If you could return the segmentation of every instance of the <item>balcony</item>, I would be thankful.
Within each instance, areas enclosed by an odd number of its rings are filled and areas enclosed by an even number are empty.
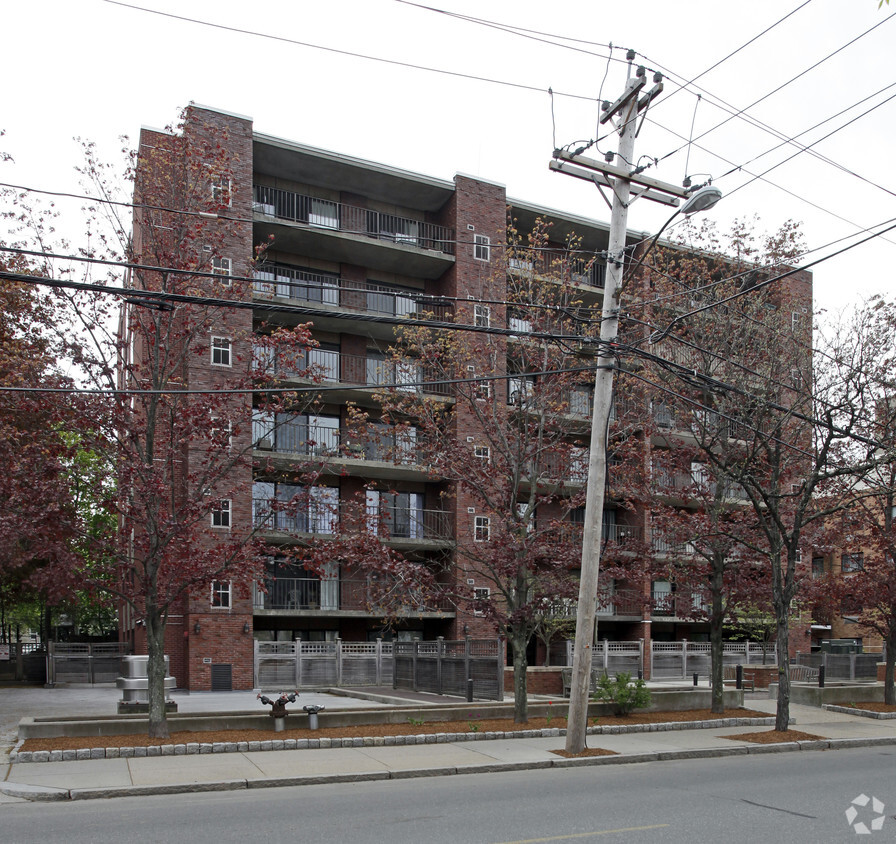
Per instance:
[[[628,617],[641,618],[644,602],[643,596],[634,590],[619,590],[610,595],[599,595],[597,601],[597,615],[604,618],[609,617]]]
[[[301,254],[313,254],[324,259],[351,262],[388,271],[435,279],[452,263],[455,249],[455,233],[453,229],[420,220],[384,213],[331,200],[260,185],[253,185],[253,209],[257,225],[269,220],[279,248]],[[283,220],[288,226],[276,225]]]
[[[534,272],[537,276],[546,278],[559,277],[578,285],[601,289],[605,288],[606,265],[592,253],[571,253],[561,250],[543,250],[538,261],[528,260],[524,257],[509,258],[508,265],[511,274],[525,274]]]
[[[285,497],[253,495],[253,527],[263,534],[281,534],[291,536],[334,536],[338,534],[363,531],[391,544],[406,545],[435,543],[441,545],[454,542],[453,516],[446,511],[383,505],[376,507],[367,507],[363,515],[356,504],[336,500],[330,497],[314,498],[298,504],[292,503],[294,489],[289,489]],[[255,482],[256,488],[264,483]]]
[[[454,614],[455,608],[443,594],[421,595],[399,583],[388,579],[327,577],[320,578],[310,577],[293,578],[289,577],[269,578],[265,580],[265,589],[254,588],[254,610],[311,613],[320,615],[349,613],[359,615],[378,615],[398,613],[404,616],[417,616],[429,614]]]
[[[696,614],[703,612],[707,609],[703,596],[697,593],[691,594],[682,594],[659,590],[653,590],[651,597],[651,612],[652,616],[683,618],[691,618]]]
[[[328,306],[335,309],[410,318],[427,318],[439,320],[450,320],[454,314],[451,304],[442,298],[429,296],[419,291],[376,284],[371,282],[361,283],[346,280],[335,274],[313,272],[291,267],[267,265],[254,273],[253,292],[256,297],[267,298],[278,297],[305,304],[320,305],[324,311]]]
[[[349,388],[393,388],[405,392],[422,393],[450,397],[452,385],[442,381],[438,373],[420,365],[412,357],[399,361],[378,357],[347,354],[332,349],[316,348],[299,353],[291,363],[278,362],[271,357],[266,347],[256,346],[253,352],[258,370],[274,373],[283,381],[296,380],[306,382],[313,381],[330,384],[342,384]]]
[[[339,426],[339,420],[333,417],[331,425],[317,425],[307,421],[326,417],[279,415],[275,422],[269,415],[256,412],[253,417],[253,439],[257,455],[268,453],[272,459],[294,460],[308,458],[323,461],[328,469],[341,475],[375,476],[387,479],[429,480],[428,469],[417,462],[417,430],[412,427],[398,427],[372,424],[348,429]],[[384,465],[370,466],[371,462]]]

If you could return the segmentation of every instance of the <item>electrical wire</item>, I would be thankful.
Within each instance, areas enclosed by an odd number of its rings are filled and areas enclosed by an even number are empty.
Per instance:
[[[450,70],[426,66],[312,43],[244,28],[225,25],[123,2],[119,0],[102,0],[106,3],[133,10],[233,33],[252,36],[308,48],[403,68],[416,70],[534,92],[545,93],[546,88],[539,87]],[[594,102],[594,97],[567,92],[555,91],[555,95],[568,98]]]

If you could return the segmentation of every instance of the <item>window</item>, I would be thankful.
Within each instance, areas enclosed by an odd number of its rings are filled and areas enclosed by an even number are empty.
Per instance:
[[[841,555],[841,573],[847,573],[862,571],[864,568],[864,556],[862,552],[857,553],[845,554]]]
[[[816,579],[823,576],[824,572],[824,557],[820,556],[812,557],[811,568],[811,575],[813,579]]]
[[[473,398],[477,401],[488,401],[491,397],[491,383],[487,381],[481,381],[472,385]]]
[[[222,205],[230,208],[232,204],[232,181],[229,177],[223,176],[213,176],[211,179],[211,196],[212,202],[216,205]]]
[[[474,446],[474,457],[485,463],[490,463],[490,446]]]
[[[800,369],[794,366],[791,370],[791,384],[794,390],[798,390],[802,389],[803,383],[802,375]]]
[[[233,425],[230,420],[223,420],[213,416],[209,430],[209,438],[211,445],[215,448],[222,448],[230,452],[232,445],[232,437]]]
[[[490,587],[474,587],[473,592],[474,607],[473,614],[476,616],[483,616],[485,611],[484,605],[490,602]]]
[[[590,416],[592,410],[593,400],[593,390],[584,387],[574,388],[570,391],[569,413],[581,416]]]
[[[527,404],[532,397],[535,383],[533,377],[519,376],[511,376],[508,380],[508,403],[513,405],[520,406]]]
[[[488,262],[490,259],[490,238],[484,235],[476,234],[474,237],[474,257],[476,260],[480,260]]]
[[[228,338],[212,336],[211,341],[211,364],[216,365],[229,367],[232,365],[231,354],[231,340]]]
[[[479,542],[486,542],[490,540],[490,517],[476,516],[474,519],[474,541]]]
[[[223,276],[220,283],[229,287],[232,283],[232,259],[223,257],[216,257],[212,259],[212,271],[215,276]]]
[[[474,325],[478,327],[490,327],[490,305],[475,304],[474,307]]]
[[[231,583],[228,581],[213,581],[211,588],[211,606],[214,608],[231,608]]]
[[[231,526],[231,511],[232,503],[230,499],[222,499],[212,511],[211,516],[211,523],[212,527],[229,529]]]

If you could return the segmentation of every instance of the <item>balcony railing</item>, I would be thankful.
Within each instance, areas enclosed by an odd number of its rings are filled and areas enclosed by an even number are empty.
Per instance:
[[[598,596],[597,611],[598,616],[640,616],[644,605],[643,596],[633,590],[620,590],[610,595]]]
[[[691,594],[683,594],[656,590],[652,592],[651,613],[655,616],[660,616],[686,618],[700,612],[705,611],[706,607],[703,596],[697,593]]]
[[[528,260],[524,257],[509,258],[509,269],[513,272],[525,273],[532,272],[546,276],[565,276],[575,283],[601,288],[605,287],[606,264],[587,253],[571,253],[558,250],[543,250],[537,262]]]
[[[266,186],[253,185],[254,210],[266,215],[308,225],[313,228],[345,232],[447,254],[454,254],[455,233],[453,229],[414,219],[397,216],[333,201]]]
[[[416,465],[416,431],[412,428],[397,428],[390,426],[369,426],[365,429],[348,430],[340,427],[311,425],[301,421],[275,424],[253,420],[253,436],[256,449],[280,454],[387,462],[408,466]]]
[[[431,612],[453,611],[454,607],[445,595],[435,594],[423,595],[416,591],[384,578],[380,579],[309,577],[300,578],[278,577],[265,579],[265,591],[256,587],[254,594],[254,605],[256,609],[267,610],[354,612],[397,612],[410,615]]]
[[[391,287],[370,282],[362,283],[348,280],[334,274],[318,273],[290,267],[268,265],[254,272],[253,292],[258,296],[287,298],[295,301],[332,306],[363,313],[373,313],[399,317],[449,320],[453,313],[452,305],[445,299],[406,289]]]
[[[689,474],[682,472],[674,472],[663,469],[655,469],[653,481],[655,491],[661,494],[669,495],[675,492],[687,490],[701,493],[712,498],[721,486],[722,499],[739,501],[747,500],[748,496],[742,485],[730,480],[717,481],[709,479],[699,473]]]
[[[452,385],[443,381],[438,373],[420,365],[412,358],[396,361],[388,359],[348,354],[333,350],[318,348],[299,354],[291,365],[273,362],[265,363],[263,349],[256,347],[255,356],[260,368],[273,369],[280,378],[287,379],[298,377],[308,369],[312,377],[323,382],[336,383],[354,387],[394,387],[400,391],[447,396],[451,395]]]
[[[452,515],[444,511],[382,505],[378,508],[369,508],[360,516],[358,508],[345,502],[311,502],[297,506],[264,498],[253,497],[253,527],[262,531],[293,534],[334,535],[343,530],[356,532],[363,531],[384,540],[453,541],[454,536]]]

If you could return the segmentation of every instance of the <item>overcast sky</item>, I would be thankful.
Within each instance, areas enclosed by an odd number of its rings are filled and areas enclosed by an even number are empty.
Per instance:
[[[761,230],[774,230],[789,218],[801,222],[812,262],[854,242],[859,231],[896,218],[893,140],[896,76],[892,54],[896,39],[896,4],[878,9],[878,0],[705,0],[565,0],[432,0],[429,9],[396,0],[252,0],[134,0],[134,7],[102,0],[8,0],[0,5],[4,45],[0,148],[12,154],[15,163],[0,165],[0,181],[53,190],[78,190],[76,136],[92,139],[111,157],[117,152],[119,135],[136,136],[141,125],[164,127],[191,101],[250,116],[257,131],[449,180],[459,171],[502,183],[511,197],[606,221],[610,212],[593,186],[547,171],[553,147],[597,135],[597,98],[616,99],[626,79],[625,47],[637,51],[637,62],[667,74],[663,99],[651,108],[636,144],[636,155],[662,160],[648,172],[656,178],[679,184],[686,173],[711,175],[728,197],[711,212],[724,228],[732,219],[759,217]],[[892,294],[895,231],[815,266],[816,306],[833,312],[873,292]],[[655,232],[670,211],[642,200],[629,211],[630,228]],[[74,233],[81,203],[61,203]],[[817,156],[780,141],[797,135]],[[428,72],[410,64],[479,78]],[[615,139],[606,138],[599,149],[616,149]],[[469,15],[504,27],[460,19]],[[405,63],[398,67],[359,55]],[[744,114],[712,129],[740,109]]]

